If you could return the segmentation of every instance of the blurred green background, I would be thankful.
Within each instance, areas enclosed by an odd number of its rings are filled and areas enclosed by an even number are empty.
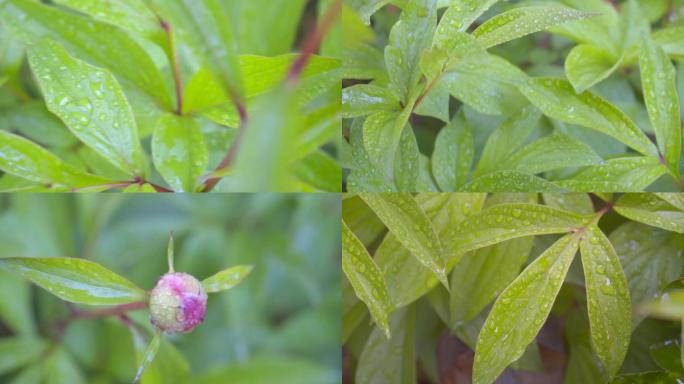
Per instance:
[[[0,257],[32,257],[65,256],[86,258],[97,262],[149,290],[166,270],[166,247],[170,230],[175,233],[175,269],[203,279],[224,268],[239,264],[253,264],[256,268],[245,281],[234,289],[210,296],[206,321],[190,334],[166,336],[156,360],[143,378],[143,383],[268,383],[319,384],[340,382],[340,202],[337,194],[262,194],[144,196],[116,194],[102,195],[54,195],[20,194],[0,196]],[[0,383],[131,383],[136,370],[132,336],[122,321],[115,317],[70,322],[61,333],[59,325],[69,314],[69,306],[47,292],[0,270]],[[130,313],[133,320],[151,331],[147,309]],[[36,338],[46,341],[50,347],[37,357],[33,348]]]

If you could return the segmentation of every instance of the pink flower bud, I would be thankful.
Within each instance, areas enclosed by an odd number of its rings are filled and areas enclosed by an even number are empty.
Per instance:
[[[183,273],[168,273],[161,278],[151,293],[150,300],[151,322],[162,331],[169,332],[188,332],[203,322],[206,312],[207,295],[199,281],[190,275]]]

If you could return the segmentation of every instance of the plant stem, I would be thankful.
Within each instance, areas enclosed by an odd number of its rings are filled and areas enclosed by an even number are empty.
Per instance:
[[[183,116],[183,97],[182,80],[178,56],[173,31],[171,25],[164,20],[160,20],[161,26],[167,34],[167,39],[169,44],[170,60],[172,65],[174,77],[177,103],[176,112],[179,115]]]
[[[83,311],[75,309],[72,313],[70,320],[79,319],[93,319],[102,317],[113,316],[120,316],[130,311],[139,310],[147,308],[148,304],[144,302],[132,302],[134,303],[129,303],[101,309],[89,311]]]

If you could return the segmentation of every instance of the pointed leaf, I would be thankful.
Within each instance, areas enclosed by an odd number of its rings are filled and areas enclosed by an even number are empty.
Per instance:
[[[488,48],[533,33],[544,30],[553,26],[564,23],[569,21],[582,19],[593,16],[592,14],[565,7],[553,6],[533,6],[529,7],[521,7],[504,12],[488,20],[477,28],[473,33],[481,44]]]
[[[474,140],[463,114],[458,114],[449,124],[441,130],[436,139],[435,146],[432,157],[432,172],[437,183],[442,191],[456,191],[463,187],[468,179],[474,156]]]
[[[536,106],[544,112],[549,117],[568,123],[582,126],[602,132],[646,155],[657,156],[657,149],[644,133],[636,126],[632,120],[616,107],[595,94],[588,92],[577,94],[571,84],[565,80],[549,78],[535,78],[520,87],[521,92]]]
[[[580,248],[586,288],[591,336],[594,348],[606,371],[607,375],[611,378],[618,372],[626,355],[631,333],[631,304],[625,276],[619,259],[609,240],[596,225],[590,225],[580,243]]]
[[[655,132],[658,146],[671,170],[678,172],[682,148],[682,123],[680,114],[679,101],[676,85],[676,71],[669,58],[662,49],[655,44],[649,37],[644,36],[642,40],[639,60],[644,98],[652,126]]]
[[[199,179],[205,171],[208,165],[208,150],[198,124],[193,118],[183,117],[168,114],[159,120],[152,139],[152,154],[155,167],[175,192],[195,192]]]
[[[40,359],[42,355],[46,352],[48,345],[44,340],[36,338],[14,337],[5,337],[0,340],[0,374],[4,375]]]
[[[598,164],[604,161],[587,144],[559,133],[555,133],[551,135],[537,140],[527,145],[507,159],[505,164],[503,164],[504,169],[511,169],[522,173],[535,174],[557,169]]]
[[[0,267],[10,272],[15,273],[33,282],[62,299],[70,302],[97,305],[109,305],[122,304],[146,300],[146,292],[136,286],[131,282],[98,264],[88,260],[72,258],[2,258],[0,262]]]
[[[360,300],[364,302],[367,306],[371,315],[378,326],[383,329],[388,337],[390,332],[388,318],[390,304],[384,279],[382,274],[364,246],[343,221],[342,236],[342,267],[344,272]]]
[[[492,384],[503,370],[522,355],[527,347],[535,338],[549,314],[552,306],[578,249],[579,240],[577,234],[568,234],[557,241],[523,271],[501,294],[495,303],[478,337],[473,372],[473,382],[477,384]]]
[[[561,187],[540,177],[515,171],[498,171],[485,174],[473,180],[463,188],[464,191],[473,192],[558,192],[562,191]]]
[[[19,136],[0,130],[0,169],[10,174],[39,183],[59,187],[67,187],[76,188],[107,183],[107,179],[87,174],[64,162],[59,158],[38,145]]]
[[[114,76],[109,72],[73,58],[58,44],[49,40],[43,40],[28,49],[29,61],[43,92],[48,109],[62,119],[74,135],[120,169],[134,176],[144,176],[145,163],[138,136],[137,126],[130,106]]]
[[[653,194],[641,193],[643,194],[626,194],[620,197],[615,206],[616,212],[632,220],[663,229],[680,233],[684,233],[684,212]]]
[[[384,110],[389,111],[399,111],[401,107],[398,101],[390,90],[386,88],[368,84],[359,84],[344,89],[342,93],[343,117],[350,118],[365,115]]]
[[[448,288],[448,284],[446,276],[445,262],[442,258],[442,246],[435,230],[425,213],[411,195],[406,193],[400,194],[382,193],[372,194],[364,193],[359,196],[365,201],[392,233],[396,236],[400,243],[412,253],[420,262],[431,270],[444,286]]]
[[[234,287],[244,280],[251,272],[254,267],[250,265],[242,265],[238,266],[232,267],[223,270],[202,281],[202,285],[206,292],[209,293],[217,292],[230,289]]]
[[[500,204],[484,210],[461,222],[457,227],[453,229],[448,237],[449,241],[444,247],[447,254],[460,254],[515,238],[533,235],[561,233],[570,232],[582,227],[588,218],[572,212],[560,210],[538,204]]]
[[[140,380],[147,367],[151,365],[156,355],[160,345],[162,336],[162,330],[157,329],[147,348],[142,356],[141,355],[142,359],[138,359],[140,365],[136,373],[133,383],[137,384]]]
[[[571,179],[554,181],[554,183],[567,189],[568,190],[590,192],[639,192],[645,189],[663,175],[667,173],[667,169],[655,158],[651,157],[629,157],[611,159],[602,164],[588,167],[576,174]]]
[[[471,24],[475,21],[493,5],[500,0],[451,0],[450,5],[441,19],[437,29],[435,39],[445,39],[454,29],[458,31],[463,32],[467,30]]]

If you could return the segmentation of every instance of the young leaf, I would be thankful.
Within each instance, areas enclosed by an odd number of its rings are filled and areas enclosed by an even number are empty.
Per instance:
[[[602,364],[607,374],[611,378],[618,372],[626,355],[631,333],[631,304],[625,276],[619,259],[609,240],[596,225],[589,225],[580,243],[581,256],[584,273],[587,296],[589,320],[593,345]]]
[[[5,337],[0,340],[0,374],[4,375],[8,373],[40,359],[41,356],[46,352],[48,345],[44,340],[36,338],[14,337]]]
[[[587,92],[576,94],[571,84],[565,80],[549,78],[535,78],[520,87],[520,91],[536,106],[544,112],[547,116],[568,123],[582,126],[602,132],[616,139],[646,155],[657,156],[657,149],[644,133],[636,126],[632,120],[616,107],[593,93]]]
[[[565,71],[568,79],[573,86],[577,93],[581,93],[607,78],[619,68],[622,60],[615,61],[611,53],[598,46],[587,44],[580,44],[573,48],[568,55],[565,62]]]
[[[447,237],[449,241],[443,245],[447,255],[464,253],[515,238],[533,235],[564,233],[570,232],[585,225],[587,218],[572,212],[560,210],[537,204],[501,204],[486,209],[461,222],[456,228],[452,229]]]
[[[70,165],[65,163],[59,158],[38,145],[19,136],[0,130],[0,169],[10,174],[32,181],[57,187],[67,187],[76,188],[107,183],[107,179],[102,178],[82,172]]]
[[[49,110],[61,118],[75,136],[103,156],[114,165],[133,176],[145,176],[145,162],[139,140],[137,128],[133,113],[117,81],[109,71],[95,67],[82,61],[70,57],[64,48],[51,40],[42,40],[28,49],[28,58],[37,80],[41,87]]]
[[[387,289],[383,276],[378,267],[368,253],[366,249],[360,241],[343,221],[342,230],[342,267],[344,272],[360,300],[366,304],[376,324],[384,330],[388,338],[390,334],[389,322],[388,318],[390,305]]]
[[[392,315],[390,324],[393,337],[387,340],[380,330],[376,329],[371,333],[361,354],[355,377],[357,383],[372,384],[394,383],[399,384],[414,384],[416,380],[415,355],[415,308],[413,306],[398,311]]]
[[[463,187],[467,180],[471,169],[474,156],[474,142],[472,134],[462,113],[454,118],[451,123],[442,129],[438,135],[435,142],[435,146],[432,157],[432,172],[438,185],[442,191],[456,191]]]
[[[397,99],[406,105],[410,94],[420,79],[421,75],[419,64],[421,54],[431,43],[437,18],[436,7],[436,0],[411,0],[401,12],[400,20],[393,27],[389,36],[389,43],[385,50],[385,62],[390,82],[390,88],[394,93]]]
[[[676,85],[676,70],[662,48],[658,47],[646,34],[642,39],[639,62],[640,66],[644,98],[652,126],[655,132],[659,150],[674,173],[678,172],[682,148],[682,124],[680,115],[679,100]]]
[[[66,301],[95,305],[109,305],[122,304],[146,300],[146,292],[136,286],[131,282],[98,264],[88,260],[73,258],[2,258],[0,262],[0,268],[19,275],[31,281]]]
[[[134,384],[138,384],[146,368],[150,366],[154,360],[160,345],[163,331],[157,329],[147,348],[144,353],[140,362],[140,365],[133,381]]]
[[[477,384],[492,384],[503,370],[522,355],[528,345],[533,341],[549,314],[553,303],[559,291],[578,248],[579,240],[577,234],[568,234],[557,241],[523,271],[501,294],[495,303],[478,337],[473,372],[473,382]]]
[[[349,0],[348,3],[358,14],[365,24],[370,24],[370,18],[375,12],[381,8],[391,0]]]
[[[654,157],[627,157],[625,158],[616,158],[608,160],[601,164],[588,167],[576,174],[571,179],[554,181],[554,183],[568,190],[574,191],[595,192],[610,192],[615,191],[634,192],[638,192],[642,191],[663,175],[667,173],[667,169]]]
[[[653,194],[642,193],[640,194],[626,194],[620,197],[615,206],[616,212],[632,220],[667,230],[680,233],[684,233],[684,211],[675,207]]]
[[[351,118],[365,115],[380,111],[399,111],[401,107],[399,102],[392,93],[386,88],[368,84],[361,84],[348,87],[343,89],[342,94],[343,117],[347,118]]]
[[[175,192],[195,192],[200,176],[204,173],[208,165],[208,150],[198,123],[192,118],[169,114],[159,120],[152,139],[152,156],[156,168]]]
[[[209,293],[217,292],[230,289],[234,287],[244,280],[251,272],[254,267],[250,265],[242,265],[233,267],[223,270],[202,281],[202,285],[206,292]]]
[[[562,189],[558,185],[536,176],[515,171],[498,171],[485,174],[475,179],[465,186],[463,190],[470,192],[560,192]]]
[[[401,244],[409,250],[420,262],[431,270],[444,286],[448,288],[448,284],[446,276],[445,262],[442,258],[442,247],[434,227],[415,199],[409,194],[399,194],[381,193],[373,194],[364,193],[359,195],[369,206],[397,238]]]
[[[395,156],[394,163],[394,182],[399,192],[413,192],[420,189],[417,186],[420,171],[419,167],[421,154],[420,154],[416,138],[411,127],[407,125],[403,131]]]
[[[556,6],[533,6],[516,8],[493,17],[478,27],[473,34],[483,46],[489,48],[520,37],[546,29],[555,25],[562,24],[569,21],[590,17],[593,15],[588,13],[569,8]]]
[[[453,30],[463,32],[467,30],[469,26],[493,5],[500,0],[451,0],[450,5],[441,19],[435,34],[435,39],[444,39],[451,34]]]
[[[511,169],[523,173],[532,174],[536,174],[561,168],[566,168],[599,164],[603,161],[587,144],[559,133],[554,133],[552,135],[536,140],[524,147],[516,153],[509,157],[502,166],[505,169]]]

